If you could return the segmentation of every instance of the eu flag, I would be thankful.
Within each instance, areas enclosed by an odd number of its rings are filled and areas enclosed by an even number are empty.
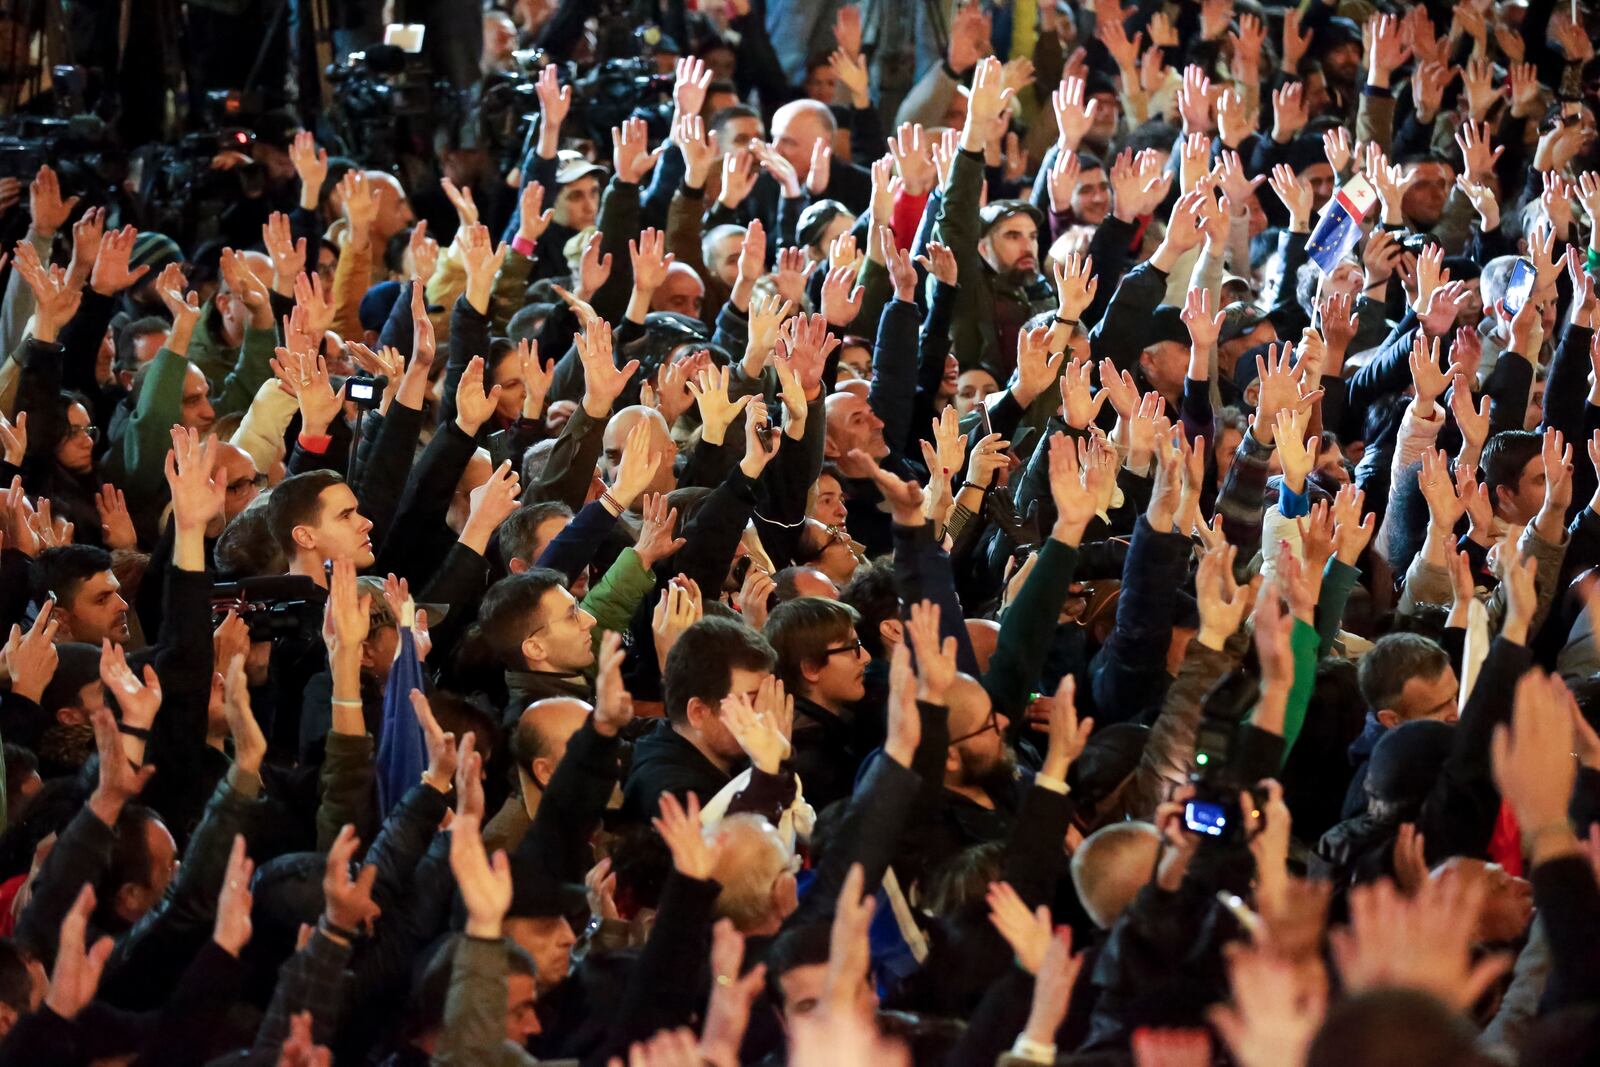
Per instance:
[[[376,780],[378,796],[378,813],[381,820],[399,802],[409,788],[417,784],[428,765],[425,738],[410,701],[411,690],[424,688],[422,670],[409,617],[410,602],[406,606],[407,624],[399,627],[399,646],[388,678],[384,697],[383,718],[376,762]]]
[[[1362,223],[1376,202],[1376,193],[1364,178],[1356,176],[1339,188],[1325,206],[1322,216],[1305,245],[1308,257],[1326,275],[1351,251],[1362,235]]]

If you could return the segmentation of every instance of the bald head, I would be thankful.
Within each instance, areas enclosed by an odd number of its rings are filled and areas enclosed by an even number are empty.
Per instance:
[[[237,446],[227,442],[218,442],[217,449],[219,467],[226,487],[224,511],[224,520],[231,520],[253,502],[260,493],[255,481],[258,472],[250,455]]]
[[[965,623],[969,638],[980,670],[986,671],[997,646],[1000,627],[997,621],[986,619],[966,619]]]
[[[950,735],[956,738],[980,730],[988,719],[992,709],[992,701],[987,692],[975,678],[965,673],[958,673],[946,696],[949,713]]]
[[[663,458],[647,491],[653,493],[671,492],[677,487],[673,466],[678,451],[664,417],[655,409],[641,405],[633,405],[617,411],[607,424],[603,436],[604,473],[608,479],[614,477],[630,435],[639,423],[644,422],[650,426],[650,450],[661,454]]]
[[[694,269],[683,263],[675,262],[669,266],[666,277],[653,296],[650,307],[652,311],[674,312],[695,319],[700,318],[706,286]]]
[[[542,788],[547,784],[564,755],[570,739],[586,721],[592,709],[586,702],[572,698],[557,697],[541,700],[529,705],[518,719],[511,741],[512,755],[518,769],[529,776]]]
[[[1160,836],[1155,826],[1146,822],[1122,822],[1104,826],[1086,838],[1074,854],[1071,863],[1071,876],[1078,895],[1091,919],[1102,929],[1109,929],[1153,873],[1160,845]]]
[[[793,165],[802,181],[809,177],[813,153],[819,140],[831,141],[836,128],[836,123],[829,107],[819,101],[801,98],[784,105],[774,115],[772,125],[772,144],[777,153]]]

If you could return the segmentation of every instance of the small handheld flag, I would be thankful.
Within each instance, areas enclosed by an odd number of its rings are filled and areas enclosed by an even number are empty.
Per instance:
[[[1330,273],[1338,263],[1355,245],[1362,235],[1362,224],[1377,200],[1376,192],[1364,178],[1356,175],[1338,189],[1325,206],[1321,218],[1307,241],[1306,248],[1309,258],[1325,274]]]

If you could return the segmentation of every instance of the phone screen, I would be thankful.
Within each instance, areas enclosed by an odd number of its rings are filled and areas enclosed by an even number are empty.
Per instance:
[[[1222,805],[1210,802],[1190,801],[1185,805],[1184,814],[1185,826],[1190,832],[1215,837],[1222,836],[1226,830],[1228,820],[1226,810]]]
[[[1530,295],[1536,279],[1536,272],[1530,260],[1520,257],[1514,264],[1507,285],[1504,302],[1507,313],[1514,316],[1521,311]]]

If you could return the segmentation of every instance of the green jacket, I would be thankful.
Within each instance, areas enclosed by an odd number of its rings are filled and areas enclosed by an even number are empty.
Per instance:
[[[626,635],[633,616],[639,605],[654,588],[656,579],[653,571],[644,567],[635,549],[630,547],[624,549],[598,582],[591,587],[581,602],[581,607],[596,617],[596,624],[592,630],[592,641],[597,654],[605,631],[616,631]],[[598,659],[588,672],[592,677],[598,666]]]

